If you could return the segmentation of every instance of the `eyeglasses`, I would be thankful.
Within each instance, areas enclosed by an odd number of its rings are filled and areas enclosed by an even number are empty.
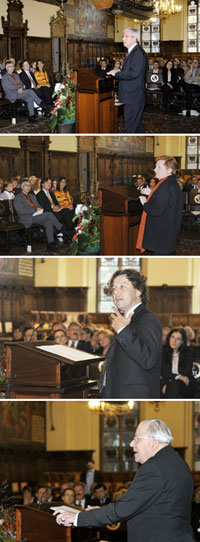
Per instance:
[[[155,437],[151,436],[146,435],[148,436],[143,435],[145,436],[135,436],[132,441],[132,442],[134,441],[136,442],[141,439],[146,439],[150,440],[153,439],[154,441]]]

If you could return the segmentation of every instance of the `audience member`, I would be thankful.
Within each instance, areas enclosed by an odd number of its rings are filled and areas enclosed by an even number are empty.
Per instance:
[[[183,329],[173,328],[167,336],[166,344],[163,348],[163,352],[161,370],[161,387],[162,397],[169,399],[189,398],[193,397],[194,391],[194,381],[192,373],[192,360],[191,351],[187,344],[186,334]]]
[[[95,469],[95,463],[93,459],[89,459],[86,464],[86,470],[80,474],[80,481],[85,483],[86,494],[90,494],[91,492],[91,488],[94,483],[101,482],[103,481],[103,477],[101,472],[100,471]]]
[[[52,97],[53,89],[50,83],[47,73],[45,69],[44,63],[42,59],[37,60],[36,70],[34,71],[34,75],[37,82],[43,89],[43,91],[45,94],[45,98],[48,105],[52,105]]]
[[[15,196],[13,192],[13,183],[10,181],[5,181],[4,184],[4,190],[0,195],[0,200],[13,200]]]
[[[24,340],[23,338],[23,334],[20,326],[16,325],[13,326],[12,340],[16,342],[19,342]]]
[[[74,505],[75,503],[76,496],[74,488],[68,487],[63,491],[61,498],[61,500],[65,503],[63,504],[70,505]]]
[[[84,483],[80,482],[79,482],[74,485],[74,489],[76,497],[75,501],[75,505],[78,506],[83,509],[87,508],[91,501],[90,495],[86,494],[85,487]]]
[[[107,496],[107,487],[102,483],[97,483],[94,488],[93,497],[91,500],[91,506],[103,506],[111,502],[111,498]]]
[[[34,503],[34,497],[33,490],[30,485],[25,485],[23,489],[23,503],[26,507],[27,506],[31,504]]]
[[[67,179],[64,177],[60,177],[58,181],[56,183],[57,185],[54,191],[57,201],[61,208],[66,208],[72,210],[73,210],[73,199],[70,194],[67,188]],[[73,217],[73,212],[71,216]]]
[[[51,179],[47,178],[41,182],[41,190],[37,194],[37,199],[45,212],[51,213],[58,218],[58,219],[63,225],[63,231],[66,241],[71,241],[72,237],[74,234],[74,229],[72,224],[72,220],[73,214],[70,209],[64,208],[61,207],[58,202],[54,192],[51,189]]]
[[[54,331],[54,340],[56,344],[65,345],[67,345],[68,340],[67,333],[62,329],[56,329],[58,330]]]
[[[35,493],[36,499],[38,504],[42,504],[44,503],[51,502],[52,500],[52,491],[51,487],[39,486],[38,487]]]
[[[35,331],[33,326],[26,325],[23,330],[23,338],[24,342],[33,342],[37,341],[37,332]]]
[[[172,100],[173,95],[173,91],[179,91],[178,82],[179,73],[177,69],[175,71],[173,62],[169,59],[164,66],[162,75],[163,77],[163,83],[161,83],[161,87],[163,94],[163,106],[165,110],[165,112],[168,112],[170,104]]]

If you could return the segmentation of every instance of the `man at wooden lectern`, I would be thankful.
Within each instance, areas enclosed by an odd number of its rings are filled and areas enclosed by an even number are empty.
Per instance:
[[[117,503],[111,503],[98,509],[92,508],[86,512],[66,511],[60,507],[53,513],[57,516],[56,520],[59,525],[69,526],[74,525],[78,527],[98,527],[115,524],[122,521],[127,521],[128,542],[193,542],[192,528],[190,523],[191,515],[191,504],[193,493],[193,485],[192,474],[188,466],[177,452],[171,446],[172,437],[170,429],[162,420],[157,419],[143,420],[138,426],[130,445],[133,450],[135,461],[141,464],[130,487]]]
[[[162,344],[162,335],[160,323],[157,317],[146,308],[146,291],[145,278],[137,271],[133,269],[123,269],[115,272],[111,278],[109,286],[112,292],[113,299],[115,306],[113,307],[114,313],[111,315],[112,327],[116,333],[113,341],[107,353],[105,362],[99,384],[100,392],[104,398],[117,399],[139,399],[160,398],[160,375]]]
[[[145,51],[139,46],[139,33],[136,29],[126,28],[123,33],[123,45],[128,49],[128,53],[125,59],[121,70],[114,69],[107,73],[107,75],[113,75],[119,82],[118,93],[119,101],[124,103],[124,113],[125,133],[144,133],[144,127],[141,120],[145,102],[145,76],[147,68],[147,60]]]

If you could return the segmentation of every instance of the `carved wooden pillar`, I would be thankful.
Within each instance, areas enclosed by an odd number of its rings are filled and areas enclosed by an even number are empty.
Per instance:
[[[27,39],[28,23],[27,19],[23,24],[23,8],[24,6],[21,0],[8,0],[7,17],[7,21],[3,16],[1,17],[3,30],[4,34],[4,38],[6,41],[6,48],[7,58],[13,57],[17,60],[23,59],[27,57]]]
[[[49,136],[40,136],[36,137],[32,136],[24,137],[26,136],[19,136],[20,144],[22,149],[24,153],[25,175],[28,176],[36,174],[36,176],[47,177],[49,173],[49,148],[50,140]],[[41,169],[37,176],[37,173],[31,170],[31,163],[34,158],[34,153],[36,161],[39,155],[40,161],[40,167]]]
[[[61,8],[57,13],[57,15],[52,17],[50,22],[51,32],[51,55],[53,70],[54,75],[57,72],[61,73],[63,77],[67,77],[66,76],[69,70],[67,62],[67,20],[64,13]]]

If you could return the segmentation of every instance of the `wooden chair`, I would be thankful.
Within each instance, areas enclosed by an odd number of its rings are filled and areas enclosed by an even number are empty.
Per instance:
[[[33,225],[27,229],[23,224],[18,221],[18,218],[14,208],[12,200],[0,200],[0,233],[4,234],[6,241],[6,253],[10,254],[9,253],[11,244],[13,244],[13,236],[16,235],[16,245],[17,243],[17,234],[21,234],[22,240],[25,250],[27,250],[27,246],[32,246],[33,233],[39,229],[44,230],[42,226],[38,225]],[[46,248],[46,235],[44,231],[45,248]]]

